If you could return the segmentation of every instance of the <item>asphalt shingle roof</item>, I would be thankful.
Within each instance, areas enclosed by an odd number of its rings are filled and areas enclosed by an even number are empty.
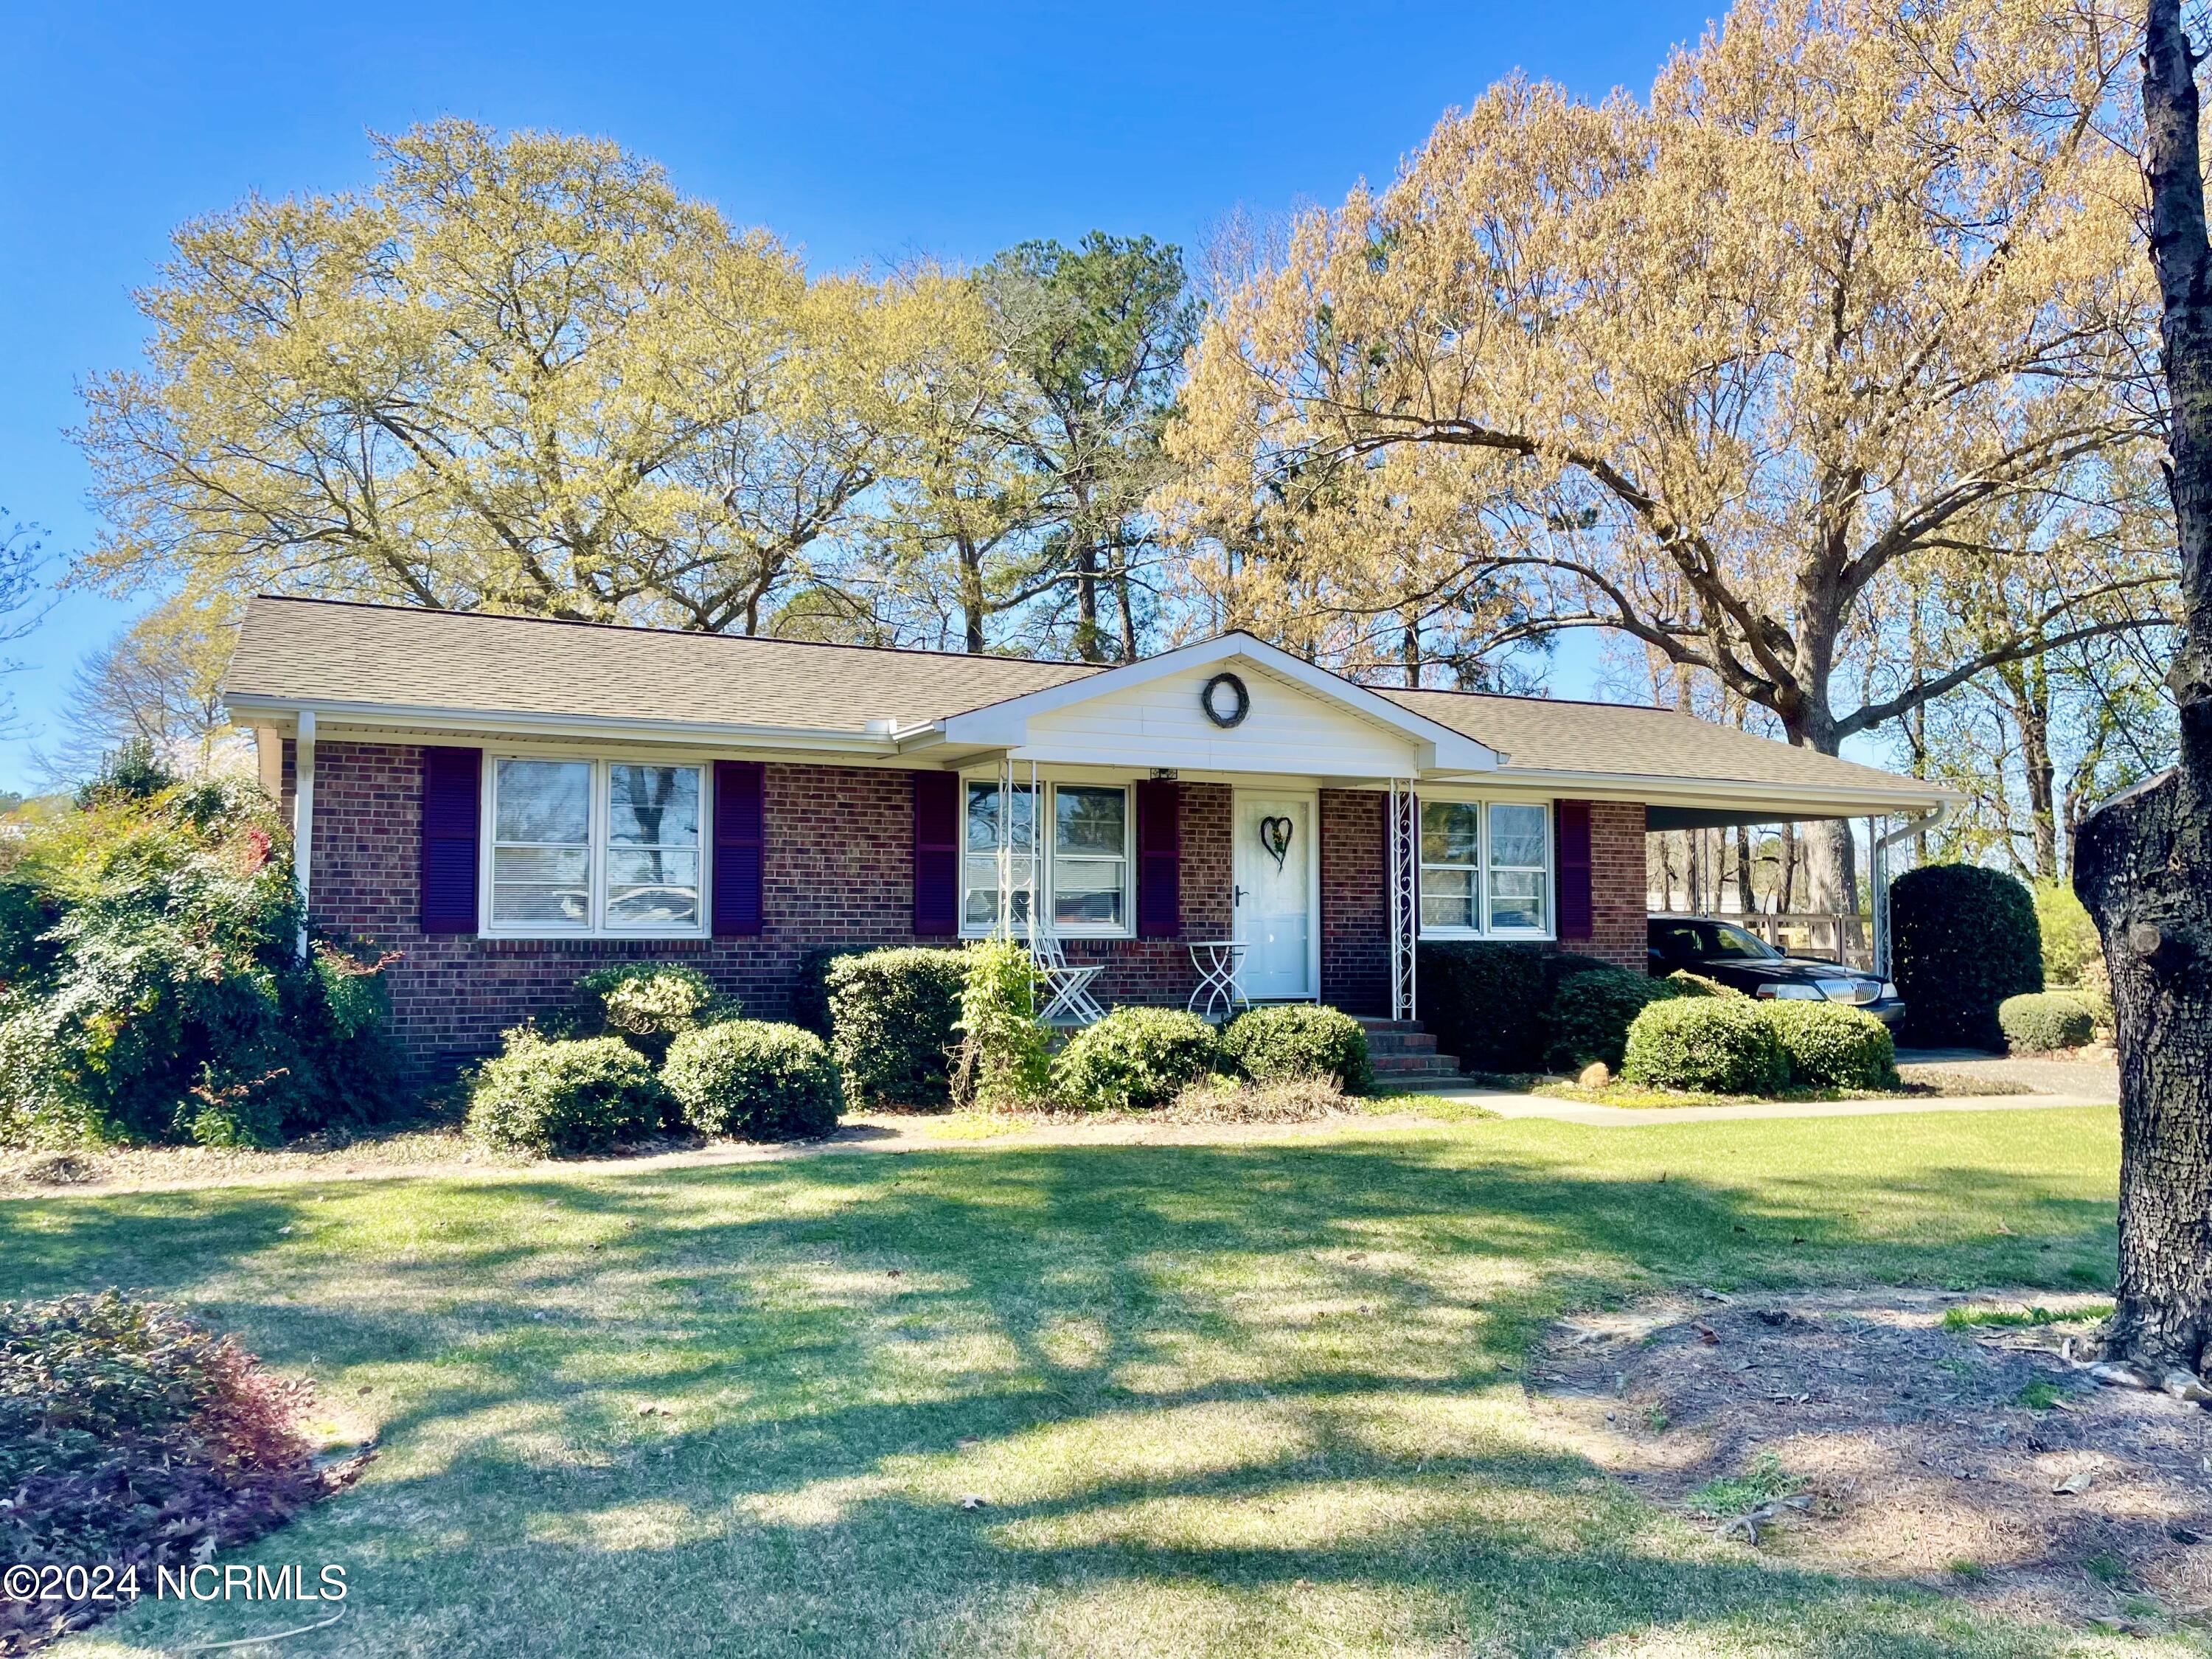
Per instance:
[[[1092,665],[798,642],[263,596],[252,602],[225,684],[228,695],[277,702],[805,730],[858,735],[881,719],[902,730],[1101,672]],[[1666,710],[1584,702],[1375,688],[1393,702],[1496,749],[1513,769],[1844,790],[1915,790],[1907,779]]]

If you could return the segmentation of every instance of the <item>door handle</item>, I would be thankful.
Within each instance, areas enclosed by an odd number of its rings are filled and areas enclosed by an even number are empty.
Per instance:
[[[1245,890],[1239,885],[1232,885],[1232,904],[1241,904],[1245,895]]]

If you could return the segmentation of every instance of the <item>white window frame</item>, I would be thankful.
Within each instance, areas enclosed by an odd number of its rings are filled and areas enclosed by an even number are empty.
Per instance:
[[[1135,937],[1136,879],[1135,825],[1136,806],[1133,785],[1125,781],[1040,778],[1036,785],[1042,799],[1033,822],[1039,843],[1037,860],[1038,892],[1031,896],[1032,908],[1042,926],[1059,937],[1067,939],[1131,939]],[[1121,793],[1124,802],[1121,924],[1059,924],[1051,914],[1055,888],[1057,795],[1064,781],[1066,787],[1111,789]],[[988,938],[996,930],[996,921],[977,922],[968,920],[968,799],[972,785],[997,785],[1003,781],[996,772],[962,775],[959,818],[961,937]],[[1104,862],[1110,854],[1067,854],[1070,862]],[[1028,787],[1026,778],[1016,779],[1017,790]]]
[[[1559,856],[1556,816],[1553,803],[1545,799],[1466,794],[1455,791],[1416,791],[1422,809],[1432,803],[1476,805],[1480,810],[1475,927],[1435,927],[1421,921],[1418,937],[1435,940],[1554,941],[1557,937],[1557,893]],[[1540,928],[1490,927],[1492,859],[1491,811],[1494,806],[1536,806],[1544,815],[1547,859],[1544,887],[1546,926]],[[1425,873],[1430,867],[1459,869],[1461,866],[1430,866],[1419,859],[1420,823],[1415,824],[1417,883],[1424,890],[1416,892],[1417,908],[1425,896]]]
[[[488,938],[541,939],[690,939],[711,937],[713,859],[713,768],[710,760],[613,754],[580,754],[510,749],[484,751],[480,783],[478,933]],[[498,767],[502,760],[581,764],[590,768],[587,871],[590,915],[587,927],[557,927],[541,922],[499,924],[495,919],[495,874],[497,839],[496,800]],[[625,765],[659,766],[695,770],[699,775],[699,919],[696,925],[683,927],[607,926],[605,876],[611,844],[610,768]]]

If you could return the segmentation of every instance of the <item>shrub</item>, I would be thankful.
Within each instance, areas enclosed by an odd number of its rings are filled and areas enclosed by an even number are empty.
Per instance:
[[[921,1106],[940,1105],[949,1096],[951,1060],[967,967],[966,953],[959,951],[909,947],[874,951],[834,959],[826,975],[832,1026],[831,1043],[848,1102]]]
[[[2094,1033],[2094,1018],[2091,1006],[2080,997],[2062,992],[2027,994],[2008,998],[1998,1007],[1998,1022],[2008,1048],[2015,1052],[2040,1052],[2080,1047],[2090,1042]]]
[[[484,1145],[547,1156],[605,1150],[621,1142],[637,1139],[660,1124],[669,1103],[665,1091],[641,1054],[615,1036],[549,1042],[526,1025],[507,1033],[505,1052],[481,1065],[471,1082],[465,1130],[471,1138]]]
[[[955,1093],[964,1100],[988,1106],[1014,1105],[1043,1097],[1049,1085],[1049,1030],[1036,1016],[1036,969],[1027,947],[1011,939],[994,939],[970,947],[957,1029],[961,1035]]]
[[[1052,1065],[1054,1091],[1069,1104],[1094,1109],[1139,1109],[1158,1105],[1211,1073],[1218,1057],[1218,1042],[1213,1029],[1198,1017],[1182,1010],[1123,1006],[1075,1035]]]
[[[2040,933],[2028,889],[2009,874],[1980,866],[1953,864],[1923,866],[1903,874],[1890,887],[1895,981],[1905,1003],[1910,1033],[1917,1042],[1999,1049],[2004,1044],[1996,1011],[2008,997],[2043,989]]]
[[[716,1019],[734,1018],[738,1011],[734,1005],[725,1006],[705,974],[690,965],[645,963],[624,963],[591,971],[577,980],[576,992],[597,1030],[621,1037],[653,1063],[659,1064],[676,1036]]]
[[[1479,1071],[1514,1072],[1531,1069],[1541,1061],[1543,1048],[1543,1016],[1552,994],[1545,954],[1540,946],[1473,942],[1421,943],[1417,959],[1419,1012],[1425,1026],[1436,1036],[1442,1051],[1456,1055],[1464,1068]]]
[[[204,1552],[240,1546],[271,1529],[299,1508],[351,1480],[359,1465],[319,1472],[294,1424],[312,1397],[307,1384],[275,1379],[230,1338],[212,1332],[174,1309],[108,1291],[40,1302],[0,1303],[0,1486],[10,1500],[0,1507],[0,1559],[33,1567],[103,1563],[120,1571],[135,1565],[147,1585],[156,1569],[205,1559]],[[106,1610],[100,1601],[0,1597],[0,1652],[28,1651],[61,1620],[73,1628]]]
[[[812,947],[800,955],[789,998],[790,1021],[829,1042],[833,1036],[833,1025],[829,1000],[828,976],[832,965],[842,957],[865,954],[876,947],[863,942]]]
[[[840,1103],[839,1079],[827,1046],[816,1036],[792,1024],[732,1019],[685,1031],[672,1039],[660,1077],[689,1123],[706,1133],[754,1140],[779,1140],[825,1136],[836,1127]]]
[[[2069,883],[2059,878],[2036,881],[2033,889],[2033,901],[2039,927],[2045,985],[2070,987],[2085,984],[2093,962],[2102,968],[2101,944],[2093,921]]]
[[[1344,1094],[1364,1094],[1373,1086],[1366,1032],[1357,1019],[1334,1008],[1294,1004],[1250,1009],[1228,1024],[1218,1035],[1220,1053],[1255,1084],[1266,1084],[1319,1079],[1331,1079]]]
[[[1674,987],[1679,995],[1732,998],[1744,996],[1744,993],[1712,978],[1685,969],[1677,969],[1663,976],[1666,982]]]
[[[378,983],[381,962],[360,963],[329,945],[302,962],[297,951],[300,916],[280,821],[256,787],[233,781],[170,781],[112,771],[84,793],[85,808],[38,821],[0,850],[0,953],[8,1048],[25,1060],[0,1082],[10,1134],[32,1139],[259,1144],[335,1121],[361,1122],[385,1114],[396,1097],[396,1070]]]
[[[1575,1072],[1595,1059],[1620,1070],[1630,1027],[1644,1008],[1654,1003],[1683,997],[1684,988],[1669,981],[1602,965],[1573,974],[1560,983],[1544,1021],[1549,1039],[1545,1062],[1553,1070]]]
[[[1887,1089],[1897,1087],[1893,1042],[1882,1021],[1863,1010],[1837,1003],[1778,1000],[1758,1005],[1780,1041],[1788,1060],[1790,1082],[1799,1086],[1841,1089]]]
[[[1646,1087],[1735,1094],[1771,1093],[1787,1084],[1790,1064],[1775,1027],[1753,1000],[1679,996],[1651,1004],[1636,1016],[1628,1031],[1621,1073],[1626,1081]]]

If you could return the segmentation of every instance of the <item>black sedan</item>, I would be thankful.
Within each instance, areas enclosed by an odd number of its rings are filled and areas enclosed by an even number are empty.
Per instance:
[[[1838,1001],[1859,1007],[1894,1026],[1905,1009],[1893,984],[1821,959],[1790,957],[1741,927],[1713,918],[1654,916],[1648,921],[1649,970],[1655,977],[1685,969],[1758,998]]]

